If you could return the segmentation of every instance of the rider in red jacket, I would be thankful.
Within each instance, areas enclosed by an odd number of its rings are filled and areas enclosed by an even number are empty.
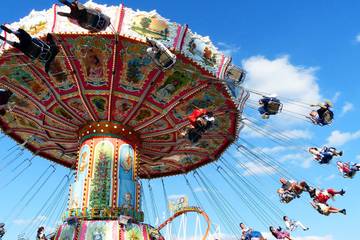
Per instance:
[[[314,201],[319,203],[323,203],[326,204],[329,199],[335,197],[335,195],[344,195],[345,193],[345,191],[343,189],[339,191],[337,191],[333,189],[329,189],[325,190],[315,190],[315,196],[313,198]]]

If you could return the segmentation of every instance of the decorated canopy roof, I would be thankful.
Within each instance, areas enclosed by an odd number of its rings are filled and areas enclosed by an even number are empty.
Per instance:
[[[224,72],[231,59],[223,55],[209,40],[194,33],[185,25],[169,22],[154,11],[150,12],[134,11],[123,6],[109,7],[88,2],[87,6],[96,7],[112,18],[112,25],[104,32],[98,34],[90,33],[83,29],[56,15],[57,10],[68,11],[55,5],[52,9],[40,12],[32,11],[29,16],[8,26],[14,29],[21,27],[33,35],[42,38],[50,32],[61,49],[51,67],[49,75],[45,73],[42,65],[37,61],[32,61],[16,49],[0,42],[1,47],[0,66],[0,86],[11,90],[14,94],[10,100],[10,110],[0,120],[0,125],[5,133],[20,143],[26,142],[25,147],[37,155],[71,168],[75,164],[84,126],[105,122],[122,125],[130,129],[139,141],[137,147],[140,154],[140,178],[150,178],[184,173],[215,160],[237,137],[242,109],[248,94],[241,89],[237,96],[232,95],[224,81],[218,79],[224,78]],[[212,109],[216,116],[215,128],[206,133],[198,144],[193,146],[185,139],[179,136],[179,131],[188,124],[186,117],[193,111],[194,107]],[[177,55],[177,62],[173,68],[164,72],[157,68],[146,54],[146,37],[159,40]],[[6,39],[15,40],[9,34]]]

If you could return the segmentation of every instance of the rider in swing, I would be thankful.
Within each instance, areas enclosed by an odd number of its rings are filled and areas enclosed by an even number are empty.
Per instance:
[[[214,123],[215,119],[215,118],[212,112],[210,112],[205,109],[196,108],[187,118],[190,123],[190,125],[187,130],[180,134],[184,136],[187,135],[189,140],[193,143],[197,143],[200,139],[203,133],[204,133],[212,127]]]
[[[319,110],[314,111],[316,110],[311,111],[308,118],[309,118],[314,124],[322,126],[329,125],[332,121],[334,117],[334,114],[332,110],[331,111],[332,103],[329,101],[325,101],[323,104],[311,105],[311,107],[321,107],[317,109]]]
[[[15,35],[19,40],[19,42],[15,42],[7,40],[4,37],[0,36],[0,39],[4,41],[15,48],[19,49],[22,52],[27,56],[33,60],[38,59],[45,64],[45,72],[48,73],[50,68],[50,64],[51,64],[58,53],[59,49],[53,39],[51,33],[47,34],[47,41],[45,42],[37,38],[34,38],[28,33],[24,30],[20,28],[16,31],[10,29],[4,25],[1,25],[0,28],[6,32]]]
[[[314,156],[314,160],[318,161],[320,165],[321,164],[328,164],[333,158],[334,157],[342,156],[343,155],[343,151],[339,151],[335,148],[334,147],[330,147],[324,146],[323,148],[319,149],[315,147],[311,147],[308,151]]]
[[[280,180],[279,180],[282,185],[277,191],[278,195],[279,194],[281,202],[286,203],[288,203],[294,199],[300,197],[303,191],[308,191],[310,188],[306,182],[304,181],[298,183],[298,182],[290,180],[291,181],[284,179],[286,178],[280,178]]]
[[[63,16],[69,18],[70,21],[73,21],[80,26],[92,32],[98,32],[106,30],[106,29],[111,23],[110,19],[107,15],[102,14],[100,10],[88,8],[82,5],[76,0],[72,2],[70,2],[66,0],[59,0],[60,2],[69,7],[71,11],[70,13],[58,12],[58,15]]]
[[[360,163],[351,163],[349,162],[347,163],[339,161],[338,160],[337,165],[338,169],[341,174],[342,174],[344,178],[353,178],[358,171],[360,171]]]

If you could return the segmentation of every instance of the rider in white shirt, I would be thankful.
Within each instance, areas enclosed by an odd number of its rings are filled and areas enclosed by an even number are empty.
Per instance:
[[[295,221],[290,219],[286,216],[283,217],[284,223],[285,225],[287,230],[292,231],[296,230],[299,226],[300,227],[305,231],[309,230],[309,228],[304,226],[300,221]]]

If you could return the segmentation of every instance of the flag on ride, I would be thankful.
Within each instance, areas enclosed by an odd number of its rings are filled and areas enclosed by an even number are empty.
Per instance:
[[[169,205],[169,212],[170,210],[173,214],[181,209],[189,206],[188,199],[189,198],[185,195],[176,195],[178,196],[169,197],[168,202],[169,202],[168,207]]]

